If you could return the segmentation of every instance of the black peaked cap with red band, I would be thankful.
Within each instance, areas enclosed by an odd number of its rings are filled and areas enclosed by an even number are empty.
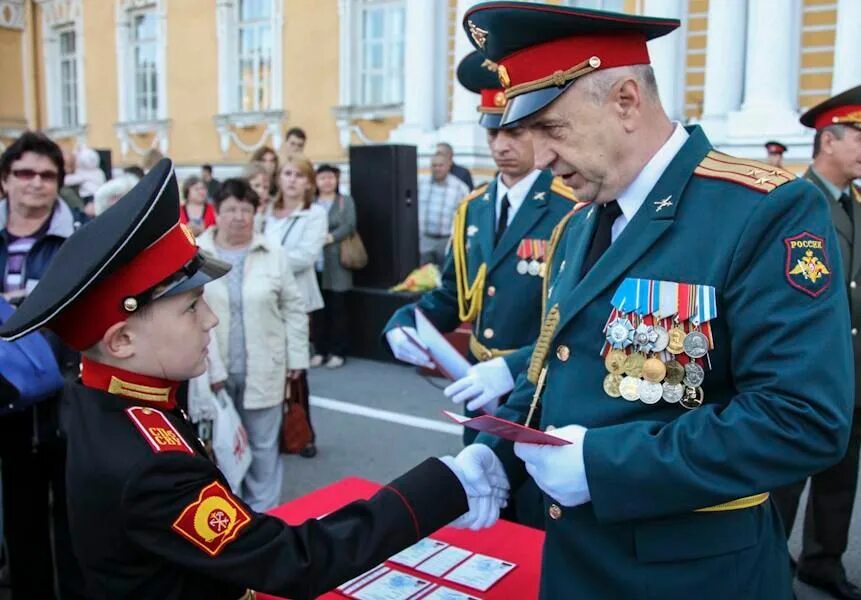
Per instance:
[[[127,194],[103,213],[74,233],[59,249],[37,285],[16,311],[0,328],[0,338],[13,340],[43,327],[53,330],[69,345],[79,350],[87,349],[99,341],[110,326],[124,320],[154,298],[176,294],[202,285],[225,274],[230,268],[228,264],[200,252],[191,231],[179,222],[179,193],[172,162],[164,158]]]
[[[783,154],[787,151],[787,147],[782,143],[777,141],[772,140],[765,143],[765,147],[768,153],[779,154]]]
[[[478,51],[474,51],[465,57],[458,66],[456,74],[459,82],[466,89],[480,95],[480,103],[477,110],[480,114],[479,125],[491,129],[499,129],[506,102],[504,92],[498,77],[496,63],[488,59]]]
[[[803,125],[818,130],[831,125],[841,124],[861,129],[861,84],[834,96],[811,108],[800,117],[800,121]]]
[[[492,1],[473,6],[464,16],[463,27],[473,45],[488,58],[499,65],[498,74],[506,95],[507,103],[501,125],[510,125],[544,108],[568,89],[576,79],[596,70],[650,63],[646,41],[671,33],[681,25],[678,19],[645,17],[612,12],[512,1]]]

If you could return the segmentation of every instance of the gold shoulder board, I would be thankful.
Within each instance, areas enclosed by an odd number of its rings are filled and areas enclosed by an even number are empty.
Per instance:
[[[703,177],[728,181],[736,183],[760,192],[769,193],[779,186],[797,178],[794,174],[778,167],[774,167],[758,161],[737,158],[717,151],[711,150],[696,168],[694,174]]]
[[[554,177],[551,184],[550,188],[552,192],[558,195],[568,199],[575,202],[577,201],[572,189],[565,184],[559,177]]]

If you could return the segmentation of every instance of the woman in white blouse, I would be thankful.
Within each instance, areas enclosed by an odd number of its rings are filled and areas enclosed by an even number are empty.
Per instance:
[[[280,168],[278,180],[279,191],[265,220],[264,233],[270,243],[280,245],[284,250],[302,296],[308,313],[321,309],[324,305],[315,272],[315,264],[320,258],[328,230],[328,218],[324,209],[313,203],[316,193],[314,167],[308,159],[300,155],[287,156]],[[316,449],[312,426],[312,440],[299,454],[309,459],[316,455]],[[310,410],[305,397],[305,409],[310,424]]]

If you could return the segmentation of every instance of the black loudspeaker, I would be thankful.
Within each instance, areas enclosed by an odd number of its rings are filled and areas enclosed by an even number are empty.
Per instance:
[[[95,149],[99,157],[100,169],[104,172],[107,182],[113,178],[112,167],[112,153],[110,149]]]
[[[348,292],[347,309],[350,326],[349,355],[374,360],[396,362],[388,348],[382,340],[382,331],[388,321],[396,310],[407,304],[415,302],[420,298],[420,294],[404,292],[390,292],[386,289],[357,287]]]
[[[356,205],[358,230],[366,247],[369,259],[367,266],[354,274],[356,286],[373,288],[389,288],[406,278],[419,264],[417,181],[417,155],[415,146],[395,145],[372,145],[368,146],[351,146],[349,151],[350,163],[351,193]]]

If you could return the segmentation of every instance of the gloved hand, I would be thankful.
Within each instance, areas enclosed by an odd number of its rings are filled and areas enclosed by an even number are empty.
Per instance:
[[[514,389],[514,380],[505,361],[501,356],[489,361],[476,364],[469,368],[467,375],[449,385],[444,391],[445,396],[451,399],[454,403],[460,404],[466,401],[467,409],[474,411],[484,407],[489,413],[493,413],[498,406],[494,404],[500,397]]]
[[[570,445],[556,446],[518,443],[514,443],[514,452],[525,464],[526,470],[544,492],[563,506],[572,507],[589,502],[591,498],[586,477],[583,454],[583,446],[587,429],[579,425],[570,425],[559,429],[548,429],[547,433],[572,442]]]
[[[417,366],[429,368],[434,368],[435,366],[426,351],[427,347],[425,343],[420,338],[415,328],[409,327],[399,327],[386,332],[386,339],[395,357],[399,360]]]
[[[497,521],[501,509],[506,506],[510,488],[507,476],[498,458],[490,448],[482,444],[472,444],[460,452],[457,457],[446,456],[440,459],[455,473],[462,485],[467,496],[469,511],[454,521],[450,525],[457,528],[466,528],[477,530],[491,526]]]

